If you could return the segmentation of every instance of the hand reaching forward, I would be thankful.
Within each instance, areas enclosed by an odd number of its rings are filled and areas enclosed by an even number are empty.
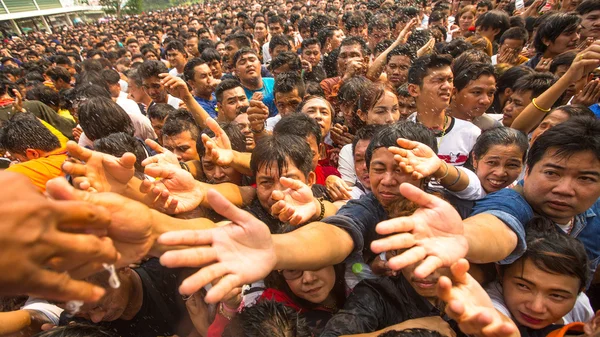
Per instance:
[[[184,101],[185,101],[186,97],[190,96],[191,94],[185,81],[181,78],[167,73],[162,73],[164,74],[159,74],[159,78],[161,78],[161,83],[165,88],[169,94]]]
[[[146,139],[145,142],[151,149],[157,153],[156,155],[147,158],[142,161],[142,166],[146,166],[152,163],[163,164],[171,164],[180,167],[178,159],[176,155],[167,149],[166,149],[156,142],[150,139]]]
[[[170,268],[183,267],[202,267],[199,271],[183,281],[179,289],[181,294],[192,294],[212,281],[218,279],[217,283],[209,290],[205,298],[207,303],[215,303],[221,300],[235,288],[263,279],[273,270],[276,264],[276,256],[274,246],[269,229],[265,224],[250,214],[238,208],[214,190],[209,190],[207,197],[211,207],[221,215],[231,220],[231,224],[207,230],[183,231],[168,232],[160,236],[158,242],[169,246],[176,245],[199,246],[199,247],[167,252],[163,254],[160,260],[162,264]]]
[[[199,188],[198,183],[190,173],[175,165],[154,163],[145,166],[145,174],[155,178],[161,179],[151,181],[147,180],[142,181],[140,188],[140,192],[145,193],[150,193],[158,198],[152,207],[170,214],[176,214],[191,211],[198,207],[203,200],[204,196],[203,190]]]
[[[224,131],[214,119],[208,118],[206,121],[207,126],[214,132],[215,136],[211,138],[207,135],[203,133],[201,137],[206,149],[205,157],[210,159],[214,164],[221,166],[229,166],[233,161],[234,155],[229,138]]]
[[[396,143],[401,147],[390,147],[388,150],[394,154],[394,158],[405,173],[412,174],[413,179],[422,179],[432,175],[437,172],[442,164],[442,162],[434,151],[429,146],[415,141],[411,141],[403,138],[399,138]]]
[[[131,153],[125,153],[120,159],[111,155],[87,149],[70,140],[66,145],[70,156],[83,162],[71,161],[67,161],[62,165],[62,170],[73,177],[73,182],[76,187],[82,190],[94,192],[113,192],[121,194],[125,191],[128,183],[134,175],[135,171],[134,165],[136,160],[135,156]]]
[[[423,261],[415,270],[416,277],[424,278],[434,272],[437,268],[450,266],[461,258],[465,257],[468,251],[468,243],[464,235],[464,230],[461,217],[449,203],[410,184],[404,182],[400,187],[400,192],[404,197],[420,206],[412,216],[400,217],[381,222],[376,227],[377,233],[387,237],[374,241],[371,245],[371,249],[375,254],[392,250],[408,249],[388,260],[388,266],[393,270],[398,270],[415,263]]]
[[[468,335],[491,337],[505,337],[518,334],[518,330],[515,324],[507,317],[503,315],[495,309],[491,300],[487,293],[481,286],[472,276],[468,274],[469,264],[466,259],[461,259],[451,266],[452,281],[447,277],[443,276],[439,279],[437,287],[437,294],[440,299],[447,303],[445,310],[449,317],[458,322],[461,331]]]
[[[284,177],[280,177],[280,182],[286,189],[282,191],[276,190],[272,192],[271,198],[277,201],[271,208],[271,214],[276,217],[281,221],[288,222],[293,225],[297,225],[306,223],[316,215],[320,213],[320,204],[314,197],[311,188],[307,185],[298,180]]]

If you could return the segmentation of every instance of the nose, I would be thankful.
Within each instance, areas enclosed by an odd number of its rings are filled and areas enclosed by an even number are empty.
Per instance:
[[[225,177],[225,173],[223,169],[219,165],[215,166],[215,170],[214,177],[216,179],[221,179]]]
[[[100,323],[104,317],[105,313],[103,310],[93,310],[90,314],[90,320],[94,323]]]
[[[574,194],[573,183],[570,179],[566,177],[562,177],[557,183],[552,190],[553,193],[569,196],[573,196]]]
[[[391,111],[386,114],[385,123],[388,124],[393,124],[395,121],[394,115]]]
[[[384,175],[383,179],[381,180],[381,184],[385,185],[386,186],[393,186],[397,185],[397,182],[392,172],[386,172]]]
[[[316,275],[314,272],[310,271],[304,271],[302,278],[303,283],[308,284],[315,282],[317,279]]]
[[[538,293],[539,294],[535,294],[532,300],[528,302],[526,306],[532,313],[541,314],[545,313],[546,309],[546,307],[544,304],[544,300],[543,295]]]
[[[484,94],[480,100],[480,104],[483,105],[489,105],[491,102],[490,97],[486,95],[485,96]]]

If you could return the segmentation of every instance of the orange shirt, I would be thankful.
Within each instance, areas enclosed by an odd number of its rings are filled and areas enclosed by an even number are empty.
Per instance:
[[[45,192],[46,188],[46,182],[51,179],[59,176],[63,176],[64,174],[61,169],[62,164],[66,160],[67,156],[65,149],[61,148],[50,153],[47,156],[10,166],[6,171],[11,172],[16,172],[24,175],[30,178],[32,182],[41,192]]]

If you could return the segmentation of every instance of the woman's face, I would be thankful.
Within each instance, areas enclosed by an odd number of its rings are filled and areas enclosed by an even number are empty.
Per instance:
[[[561,110],[555,110],[547,115],[543,120],[533,132],[530,142],[530,147],[538,137],[546,131],[553,127],[566,121],[569,119],[570,115],[565,112]]]
[[[487,193],[495,192],[508,186],[516,180],[521,172],[523,165],[523,153],[515,143],[510,145],[494,145],[480,158],[474,158],[473,164],[475,171],[481,182],[482,186]]]
[[[330,294],[335,284],[335,271],[333,266],[329,266],[316,271],[290,271],[286,270],[282,272],[285,279],[292,292],[297,296],[312,303],[319,304],[323,302]]]
[[[331,128],[332,124],[333,113],[331,109],[329,104],[324,99],[316,98],[306,102],[301,111],[316,121],[321,129],[322,137],[325,137],[329,132]]]
[[[473,13],[469,11],[468,11],[464,13],[463,13],[461,17],[459,19],[459,28],[463,31],[469,30],[467,29],[472,26],[475,17]]]
[[[517,323],[523,326],[534,329],[540,329],[555,323],[563,324],[562,317],[573,309],[580,290],[580,280],[573,276],[549,273],[537,267],[530,259],[518,261],[507,267],[502,279],[503,295],[507,307]]]
[[[369,110],[367,114],[362,113],[359,109],[359,117],[368,125],[382,125],[391,124],[398,121],[400,117],[400,111],[397,96],[393,93],[386,90],[382,96],[372,109]]]

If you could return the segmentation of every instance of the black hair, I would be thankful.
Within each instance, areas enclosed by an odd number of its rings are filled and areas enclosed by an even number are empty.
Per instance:
[[[79,122],[87,137],[92,141],[105,137],[113,133],[124,132],[132,136],[134,135],[135,131],[133,124],[128,114],[117,104],[109,98],[101,97],[94,97],[89,99],[78,108]]]
[[[385,126],[375,133],[366,151],[365,157],[367,169],[370,169],[370,162],[375,151],[376,150],[382,147],[387,148],[393,146],[397,146],[397,138],[403,138],[422,143],[429,146],[436,154],[438,150],[436,138],[431,130],[421,124],[408,121],[400,121],[393,124]]]
[[[259,336],[282,337],[294,336],[297,337],[312,337],[312,333],[303,315],[290,307],[280,302],[273,300],[261,300],[253,306],[246,307],[232,319],[223,332],[223,337],[252,337]]]
[[[575,277],[580,280],[579,291],[583,290],[586,286],[591,276],[589,262],[584,245],[577,239],[566,234],[556,227],[554,223],[547,218],[536,216],[527,222],[526,227],[526,243],[527,249],[519,259],[512,264],[520,263],[524,266],[525,261],[529,260],[538,268],[548,273]],[[501,274],[505,271],[508,265],[501,265]]]
[[[127,152],[133,153],[136,157],[136,161],[134,165],[136,174],[143,177],[144,168],[141,164],[143,160],[147,158],[147,153],[144,146],[140,140],[128,134],[121,132],[110,134],[105,137],[94,140],[94,150],[112,155],[118,157],[120,157]]]
[[[488,11],[493,9],[493,3],[487,0],[482,0],[477,3],[476,8],[484,7],[488,8]]]
[[[297,54],[289,51],[279,53],[275,58],[273,58],[268,68],[272,72],[281,67],[287,65],[289,66],[289,72],[296,72],[300,74],[302,70],[302,66],[301,61]]]
[[[388,15],[381,13],[380,14],[376,14],[369,19],[368,28],[368,33],[370,34],[372,33],[374,29],[391,29],[392,25],[391,21]]]
[[[143,83],[142,77],[141,77],[139,72],[138,69],[134,68],[133,69],[133,64],[132,67],[132,68],[127,71],[126,74],[127,78],[133,80],[137,87],[142,87]]]
[[[173,113],[177,111],[174,107],[166,103],[159,103],[151,105],[148,109],[147,114],[149,119],[164,120],[168,115]]]
[[[0,131],[0,148],[16,154],[25,154],[27,149],[32,149],[50,152],[60,148],[61,145],[57,137],[53,134],[31,113],[21,113],[16,115],[4,124]]]
[[[512,89],[517,80],[526,76],[534,73],[533,69],[523,65],[511,67],[500,76],[498,77],[497,82],[497,89],[499,93],[504,93],[505,89],[510,88]]]
[[[109,85],[114,85],[118,84],[120,80],[120,76],[118,72],[116,70],[112,69],[106,69],[102,70],[101,75]]]
[[[306,136],[301,136],[296,133],[276,133],[274,129],[273,135],[260,138],[257,142],[251,156],[250,168],[255,176],[264,165],[268,165],[267,170],[271,170],[277,167],[279,174],[287,169],[288,160],[292,163],[306,176],[313,171],[312,162],[312,152],[306,140]],[[289,116],[285,116],[281,121],[285,120]],[[302,114],[293,114],[297,116]]]
[[[110,92],[106,88],[93,84],[83,84],[75,87],[72,93],[73,98],[81,101],[86,100],[97,97],[102,97],[110,99],[111,97]]]
[[[593,11],[600,10],[600,1],[596,0],[586,0],[582,2],[577,6],[576,11],[578,14],[582,16],[589,13]]]
[[[246,48],[251,48],[252,44],[250,40],[245,34],[239,33],[234,33],[236,34],[229,35],[225,40],[225,42],[235,42],[239,49]]]
[[[272,53],[277,46],[284,46],[288,48],[288,52],[291,48],[289,40],[287,36],[283,34],[279,34],[271,37],[271,39],[269,42],[268,47],[269,53]]]
[[[100,326],[82,323],[73,323],[63,326],[55,327],[46,331],[43,331],[33,336],[35,337],[117,337],[117,335],[110,330]]]
[[[76,87],[87,84],[92,84],[103,88],[109,92],[109,86],[106,80],[102,75],[100,71],[84,71],[84,72],[76,76]]]
[[[457,57],[466,51],[471,49],[473,48],[472,44],[468,42],[463,39],[454,39],[448,43],[444,44],[440,51],[440,54],[448,54],[455,58]]]
[[[287,73],[282,73],[276,76],[273,91],[274,95],[277,93],[287,93],[291,92],[295,89],[297,90],[299,97],[303,98],[305,95],[305,86],[301,76],[296,73],[292,72],[285,72]]]
[[[552,13],[542,18],[533,40],[533,45],[538,53],[546,52],[547,46],[544,42],[545,39],[553,42],[563,33],[575,32],[578,28],[581,22],[581,17],[575,13]]]
[[[552,86],[556,81],[556,79],[553,74],[549,73],[543,73],[535,72],[531,74],[518,79],[512,88],[513,91],[522,91],[520,92],[532,91],[531,96],[535,98],[542,94]]]
[[[559,110],[569,115],[569,118],[578,117],[588,117],[595,118],[595,116],[594,112],[587,107],[583,105],[573,104],[569,104],[571,105],[566,105],[560,106],[552,110],[555,111]]]
[[[101,71],[103,68],[102,64],[97,60],[93,59],[87,59],[80,63],[81,64],[83,71]]]
[[[204,38],[204,39],[199,40],[197,46],[198,51],[201,55],[205,50],[210,49],[214,49],[216,48],[216,44],[212,40]]]
[[[185,64],[183,72],[184,77],[183,75],[185,81],[194,81],[195,73],[195,68],[201,65],[206,63],[205,59],[204,59],[200,57],[196,57],[191,59]]]
[[[432,11],[430,16],[429,18],[429,23],[439,21],[444,19],[447,17],[445,13],[441,11],[437,10],[433,10],[435,11]]]
[[[315,38],[307,38],[309,39],[304,39],[301,44],[301,49],[303,50],[308,47],[312,45],[319,45],[320,48],[320,44],[319,41]]]
[[[369,56],[370,54],[370,50],[367,43],[366,42],[363,38],[355,36],[351,36],[346,38],[341,42],[340,49],[345,46],[358,45],[360,46],[361,53],[363,58]]]
[[[501,44],[507,39],[519,40],[523,42],[524,44],[527,43],[528,39],[529,39],[529,35],[526,29],[519,27],[512,27],[504,32],[501,36],[499,40],[499,44]]]
[[[406,329],[398,331],[399,330],[389,330],[377,336],[379,337],[442,337],[443,335],[439,332],[435,330],[426,329],[422,328],[409,328],[411,329]]]
[[[524,162],[526,158],[529,145],[527,136],[521,132],[515,129],[501,126],[486,130],[479,135],[473,148],[467,164],[464,165],[469,169],[473,169],[472,160],[476,159],[479,160],[487,153],[492,146],[499,145],[509,146],[512,145],[516,145],[523,154],[521,159]]]
[[[321,49],[323,49],[328,39],[332,38],[334,36],[335,32],[336,31],[340,29],[336,26],[327,26],[327,27],[320,29],[316,37],[320,44]],[[311,34],[315,35],[314,34],[311,29]]]
[[[186,131],[189,131],[192,139],[196,141],[202,141],[199,139],[200,135],[200,129],[196,124],[191,114],[186,110],[180,109],[176,111],[167,115],[167,118],[163,126],[162,131],[163,137],[166,136],[170,137],[178,135]]]
[[[423,82],[423,79],[427,76],[430,69],[435,69],[452,65],[452,58],[448,55],[429,54],[429,55],[422,56],[414,60],[408,72],[408,83],[417,85],[422,86]]]
[[[527,31],[526,26],[526,22],[524,18],[520,16],[511,16],[509,20],[510,27],[513,28],[518,28],[525,29],[525,31]],[[529,36],[529,31],[528,34]]]
[[[399,45],[390,51],[387,55],[386,59],[386,63],[389,63],[390,59],[394,56],[400,55],[409,57],[412,63],[412,60],[417,58],[416,56],[416,52],[411,48],[407,45]]]
[[[55,55],[53,60],[56,65],[58,66],[62,65],[71,66],[72,64],[71,60],[65,55]]]
[[[219,52],[216,49],[212,48],[205,48],[201,53],[200,57],[208,63],[217,60],[215,61],[221,62],[221,56]]]
[[[474,63],[483,63],[491,65],[491,57],[484,52],[478,49],[471,49],[464,52],[454,59],[452,66],[452,70],[455,75],[466,67]],[[482,36],[481,38],[485,40]]]
[[[51,68],[46,71],[46,75],[52,79],[54,81],[62,80],[66,83],[70,83],[71,79],[71,75],[69,71],[65,68],[63,67],[58,66]]]
[[[161,61],[157,60],[147,60],[142,63],[138,69],[138,73],[142,80],[147,79],[153,77],[159,77],[159,74],[168,73],[168,69],[165,64]]]
[[[321,134],[321,130],[318,124],[314,119],[303,113],[293,113],[282,118],[275,126],[273,130],[273,135],[278,135],[289,134],[298,136],[304,139],[305,144],[307,138],[311,135],[315,137],[317,144],[321,144],[322,139]],[[301,109],[301,105],[297,108]]]
[[[312,96],[317,96],[324,97],[325,95],[323,90],[321,87],[319,82],[316,82],[311,80],[307,80],[305,83],[305,95]]]
[[[60,94],[55,90],[43,84],[40,84],[27,91],[26,100],[36,100],[41,102],[49,106],[60,107]]]
[[[381,128],[386,127],[383,125],[374,124],[372,125],[366,125],[359,129],[358,130],[355,135],[352,141],[352,151],[353,155],[354,155],[356,148],[357,143],[362,140],[368,140],[372,139],[376,132],[377,133]]]
[[[456,90],[460,92],[462,90],[472,81],[476,80],[482,76],[492,76],[496,78],[494,68],[491,64],[483,63],[473,63],[467,65],[455,73],[454,82],[454,86]]]
[[[547,154],[550,149],[555,149],[554,156],[561,158],[567,158],[576,153],[580,153],[586,151],[591,151],[600,160],[600,139],[598,136],[600,133],[600,121],[595,118],[583,117],[574,117],[546,131],[537,138],[530,148],[527,160],[528,173],[530,173],[535,165]]]
[[[246,152],[246,143],[245,136],[241,132],[239,128],[236,123],[230,122],[226,123],[222,122],[219,122],[219,125],[223,130],[228,137],[230,141],[232,150],[240,152]],[[201,158],[204,156],[206,148],[205,147],[204,142],[199,139],[196,144],[196,149],[198,154]],[[205,128],[205,129],[201,131],[201,134],[205,134],[211,138],[215,137],[215,133],[209,128]]]
[[[323,68],[325,71],[328,78],[336,77],[338,75],[337,70],[337,59],[339,55],[340,49],[338,48],[331,52],[323,58]]]
[[[510,28],[509,15],[505,12],[501,10],[491,10],[483,14],[478,17],[475,23],[475,27],[480,27],[484,29],[500,29],[497,35],[494,36],[496,41],[506,30]]]
[[[238,50],[234,55],[232,59],[233,62],[231,63],[235,66],[236,65],[238,60],[245,55],[250,54],[254,55],[257,59],[259,58],[258,53],[253,49],[244,47],[244,48]]]
[[[429,29],[425,29],[423,30],[413,30],[411,34],[408,38],[406,44],[415,50],[417,50],[421,48],[425,45],[427,44],[431,37],[431,33]]]
[[[562,53],[554,57],[550,66],[549,71],[554,74],[557,70],[559,66],[567,66],[567,68],[569,68],[575,59],[577,52],[573,50],[571,50]]]
[[[344,26],[347,32],[351,32],[350,31],[355,28],[360,28],[366,26],[366,19],[364,15],[362,13],[358,12],[353,12],[344,23]]]
[[[242,87],[241,83],[237,80],[233,79],[227,79],[220,82],[215,89],[215,95],[217,102],[221,103],[223,98],[223,94],[225,91],[233,89],[237,87]]]

